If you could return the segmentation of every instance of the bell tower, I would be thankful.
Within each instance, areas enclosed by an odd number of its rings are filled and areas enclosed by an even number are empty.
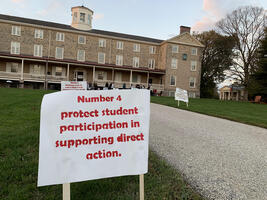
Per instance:
[[[92,21],[93,11],[86,7],[82,6],[71,7],[72,15],[72,22],[71,26],[74,28],[81,30],[91,30],[92,28]]]

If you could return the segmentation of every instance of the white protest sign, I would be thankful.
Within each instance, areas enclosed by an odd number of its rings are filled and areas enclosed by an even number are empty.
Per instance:
[[[85,81],[61,81],[61,89],[62,91],[67,90],[87,90],[87,82]]]
[[[44,96],[41,107],[40,140],[39,155],[38,186],[69,183],[117,176],[130,175],[137,175],[147,173],[148,169],[148,148],[149,128],[150,106],[150,94],[148,90],[107,90],[105,91],[65,91],[48,94]]]
[[[175,100],[182,101],[188,103],[189,99],[188,101],[188,95],[187,91],[179,88],[176,88],[175,96]]]

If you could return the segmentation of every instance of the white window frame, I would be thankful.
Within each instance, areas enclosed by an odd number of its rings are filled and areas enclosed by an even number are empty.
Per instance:
[[[12,40],[11,44],[11,48],[10,53],[13,54],[20,54],[20,43],[18,42],[13,42]]]
[[[80,15],[80,22],[85,23],[86,19],[86,13],[81,12]]]
[[[86,44],[86,36],[80,35],[78,35],[78,44]],[[84,42],[81,42],[80,39],[81,38],[85,39],[84,40]]]
[[[43,30],[39,29],[35,29],[35,32],[34,37],[37,39],[43,39]]]
[[[99,47],[104,47],[102,48],[106,47],[106,39],[99,39]]]
[[[197,61],[191,61],[191,65],[190,70],[193,71],[197,71]],[[194,69],[193,67],[194,65]]]
[[[43,45],[39,45],[35,44],[34,47],[34,54],[33,52],[34,56],[38,57],[42,57],[43,55]]]
[[[176,76],[172,75],[170,77],[170,86],[176,86]],[[174,85],[172,85],[172,77],[174,77]]]
[[[149,59],[148,62],[148,68],[151,69],[155,69],[155,59]]]
[[[116,55],[116,65],[118,66],[122,66],[123,64],[123,55]]]
[[[10,68],[10,72],[13,73],[19,73],[19,67],[20,69],[19,63],[13,63],[12,61]],[[12,69],[14,66],[16,70],[14,71],[16,72],[12,72]]]
[[[59,66],[56,66],[55,69],[55,76],[63,77],[63,67]],[[57,73],[62,73],[59,75],[57,75]],[[56,70],[59,69],[61,70]]]
[[[55,58],[58,59],[63,59],[64,57],[64,48],[60,47],[56,47],[55,54]],[[62,55],[60,56],[57,55],[58,49],[62,49]]]
[[[134,43],[133,46],[133,51],[136,52],[140,52],[140,44]]]
[[[172,53],[178,53],[179,51],[179,46],[177,45],[172,45]]]
[[[101,52],[98,52],[98,63],[103,64],[105,64],[105,53]],[[101,60],[101,56],[103,56],[103,60]]]
[[[85,50],[78,50],[77,53],[77,61],[83,61],[84,63],[85,59]]]
[[[12,26],[11,35],[21,36],[21,26]]]
[[[171,69],[177,69],[178,61],[178,59],[174,58],[172,58],[171,61]]]
[[[139,57],[133,57],[133,67],[138,68],[139,68]]]
[[[64,42],[64,37],[65,39],[64,33],[60,32],[57,32],[56,35],[56,41],[60,41]]]
[[[194,47],[191,49],[191,55],[197,55],[197,48]],[[194,53],[194,52],[196,52]],[[195,51],[194,51],[195,50]]]
[[[189,87],[191,88],[195,88],[196,86],[196,78],[194,77],[190,77],[189,80]],[[194,86],[191,86],[190,82],[191,83],[192,83],[191,80],[193,80]]]
[[[156,54],[156,46],[150,46],[149,49],[149,53],[152,54]]]
[[[189,92],[188,95],[189,98],[196,98],[196,93],[194,92]]]
[[[123,45],[124,45],[122,41],[117,41],[117,49],[123,50]]]

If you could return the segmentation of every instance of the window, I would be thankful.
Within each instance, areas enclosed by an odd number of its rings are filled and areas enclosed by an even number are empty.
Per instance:
[[[193,55],[197,55],[197,48],[192,48],[191,51],[192,56]]]
[[[77,22],[77,12],[74,12],[73,19],[74,22]]]
[[[104,64],[105,62],[105,53],[103,53],[99,52],[98,55],[98,63]]]
[[[142,75],[133,73],[132,76],[132,82],[135,83],[141,83],[141,76]]]
[[[85,51],[83,50],[78,50],[77,55],[77,60],[80,61],[85,61]]]
[[[14,73],[18,73],[19,65],[18,63],[11,63],[11,72]]]
[[[149,59],[148,66],[150,69],[154,69],[155,67],[155,59]]]
[[[187,60],[187,54],[183,54],[183,55],[182,59],[185,60]]]
[[[172,53],[178,53],[179,49],[178,45],[172,45]]]
[[[123,65],[123,56],[121,55],[116,55],[116,65],[121,66]]]
[[[90,26],[91,22],[91,18],[90,15],[88,15],[88,20],[87,22]]]
[[[196,98],[196,93],[192,92],[189,92],[188,94],[189,98]]]
[[[133,44],[133,51],[136,52],[140,52],[140,44]]]
[[[99,80],[107,80],[107,72],[105,71],[96,71],[96,79]]]
[[[196,71],[197,65],[197,61],[191,61],[191,71]]]
[[[106,40],[104,39],[99,39],[99,47],[106,47]]]
[[[154,46],[150,46],[149,49],[149,53],[151,54],[155,54],[156,52],[156,47]]]
[[[174,58],[172,58],[171,63],[171,69],[177,69],[177,62],[178,60]]]
[[[121,49],[122,51],[123,47],[123,42],[119,41],[117,41],[117,49]]]
[[[20,43],[18,42],[11,42],[11,54],[20,54]]]
[[[56,67],[55,74],[55,76],[62,76],[63,68],[61,67]]]
[[[56,47],[56,53],[55,58],[59,59],[63,59],[64,52],[64,48]]]
[[[56,37],[56,41],[64,41],[64,33],[57,32]]]
[[[85,22],[85,13],[80,13],[80,22]]]
[[[170,86],[176,86],[176,76],[172,75],[171,74],[170,81]]]
[[[43,30],[37,29],[35,29],[35,38],[39,39],[43,39]]]
[[[189,87],[191,88],[195,88],[196,80],[196,78],[192,77],[190,77],[189,82]]]
[[[78,43],[81,44],[86,44],[86,37],[84,36],[78,36]]]
[[[19,26],[12,26],[12,34],[11,32],[12,35],[21,36],[21,27]]]
[[[139,65],[139,57],[133,57],[133,67],[137,67],[138,69]]]
[[[41,73],[41,65],[34,65],[32,66],[32,70],[31,74],[35,74],[40,75]]]
[[[34,45],[34,56],[41,57],[42,57],[43,47],[42,45]]]

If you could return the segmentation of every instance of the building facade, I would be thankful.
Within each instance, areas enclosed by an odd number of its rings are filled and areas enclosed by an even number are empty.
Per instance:
[[[72,7],[72,24],[68,25],[4,15],[0,15],[0,86],[9,86],[25,88],[56,89],[60,89],[60,81],[87,81],[89,85],[97,85],[101,87],[108,83],[113,83],[115,87],[120,88],[124,87],[128,88],[138,86],[149,87],[158,93],[162,93],[166,95],[173,95],[176,87],[188,90],[190,97],[200,97],[201,54],[203,45],[190,34],[190,27],[180,26],[180,34],[168,40],[161,40],[138,36],[93,29],[92,26],[93,11],[83,6]]]

